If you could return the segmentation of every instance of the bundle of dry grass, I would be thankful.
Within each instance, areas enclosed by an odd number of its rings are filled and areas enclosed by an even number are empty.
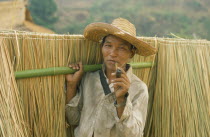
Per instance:
[[[27,126],[26,128],[26,124],[24,121],[23,107],[17,87],[13,71],[12,64],[11,65],[9,54],[6,47],[2,44],[2,40],[0,37],[0,136],[3,137],[27,137],[29,136]]]
[[[209,136],[209,114],[210,110],[209,101],[210,96],[209,93],[210,65],[208,60],[210,59],[209,52],[210,42],[203,40],[190,40],[178,39],[156,38],[141,38],[145,41],[158,48],[159,51],[157,56],[143,57],[136,55],[131,62],[144,62],[153,61],[157,65],[152,69],[150,68],[135,70],[134,71],[139,77],[149,85],[149,92],[150,96],[148,112],[148,118],[144,132],[146,137],[163,137],[188,136],[192,137],[199,136]],[[15,71],[53,67],[58,67],[67,66],[69,63],[81,61],[85,64],[98,64],[102,62],[100,47],[98,44],[84,39],[81,35],[51,35],[34,33],[16,32],[4,32],[0,32],[0,36],[6,39],[4,44],[8,46],[11,59],[14,63],[14,67]],[[25,119],[29,126],[31,135],[40,137],[49,136],[53,137],[62,136],[72,136],[73,132],[73,127],[71,130],[70,135],[66,135],[65,131],[66,127],[65,123],[64,104],[65,97],[64,90],[64,75],[52,76],[35,78],[21,79],[16,81],[24,104],[24,113],[27,115]]]
[[[14,67],[16,71],[30,69],[35,69],[52,67],[67,66],[71,62],[77,62],[82,60],[84,64],[92,64],[101,62],[100,53],[99,48],[96,48],[96,44],[85,40],[82,36],[48,35],[18,33],[17,36],[14,32],[13,34],[8,33],[3,36],[1,36],[6,38],[5,44],[9,48],[11,57],[15,63]],[[18,87],[24,104],[24,111],[26,115],[25,121],[29,124],[31,134],[35,137],[44,137],[48,136],[55,137],[61,137],[65,136],[66,125],[65,124],[65,105],[64,82],[64,76],[53,76],[51,77],[42,77],[25,79],[21,80],[17,80]],[[88,47],[84,47],[85,44]]]
[[[153,72],[153,79],[151,80],[150,93],[150,104],[148,112],[148,117],[146,126],[145,131],[145,137],[206,137],[210,136],[210,92],[210,42],[203,40],[204,41],[188,40],[169,40],[159,40],[158,45],[159,49],[157,57],[157,65]]]

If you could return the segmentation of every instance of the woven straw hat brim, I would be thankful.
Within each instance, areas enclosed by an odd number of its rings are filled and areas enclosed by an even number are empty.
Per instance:
[[[0,38],[0,47],[2,43],[3,42],[3,38]]]
[[[114,35],[118,37],[127,41],[133,45],[137,48],[137,52],[136,53],[142,56],[149,56],[155,54],[157,52],[156,48],[153,47],[148,44],[140,39],[137,39],[139,38],[133,36],[126,32],[110,24],[104,23],[100,23],[101,22],[97,23],[93,23],[88,25],[84,30],[84,36],[85,38],[93,41],[98,42],[104,37],[110,34]]]

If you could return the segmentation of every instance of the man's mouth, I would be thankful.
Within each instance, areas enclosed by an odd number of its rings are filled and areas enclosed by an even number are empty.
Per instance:
[[[109,60],[107,61],[113,64],[118,63],[117,61],[113,60]]]

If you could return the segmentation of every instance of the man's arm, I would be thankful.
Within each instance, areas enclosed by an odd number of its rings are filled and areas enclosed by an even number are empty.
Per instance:
[[[82,93],[81,88],[79,92],[77,87],[78,87],[80,82],[82,78],[83,72],[83,68],[82,63],[78,63],[80,64],[72,64],[68,67],[70,67],[74,69],[79,70],[73,74],[70,74],[66,75],[66,103],[65,112],[67,120],[70,125],[78,125],[79,123],[81,113],[80,111],[82,107],[82,99],[81,95]]]
[[[73,69],[78,70],[78,71],[73,74],[70,74],[66,75],[66,84],[67,88],[66,95],[66,104],[76,95],[76,91],[77,87],[79,84],[82,78],[84,72],[83,70],[83,66],[81,62],[78,63],[80,64],[70,64],[69,67]]]
[[[131,137],[129,136],[136,137],[143,137],[143,132],[146,120],[147,109],[148,105],[148,90],[146,84],[141,84],[137,86],[133,86],[129,91],[130,92],[134,92],[136,93],[134,96],[130,94],[128,96],[126,101],[126,105],[123,107],[123,111],[119,119],[119,112],[116,113],[116,106],[114,110],[113,107],[115,101],[116,101],[114,93],[110,93],[110,94],[106,99],[106,107],[104,112],[106,112],[110,115],[108,116],[113,116],[116,121],[115,126],[116,127],[114,133],[116,133],[117,136],[122,137]],[[118,108],[117,111],[119,111]]]

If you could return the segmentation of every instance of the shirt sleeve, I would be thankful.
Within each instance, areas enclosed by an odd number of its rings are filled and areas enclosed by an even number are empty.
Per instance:
[[[68,124],[73,125],[79,125],[80,117],[81,115],[81,111],[83,106],[82,95],[82,85],[81,83],[78,89],[77,88],[77,93],[68,103],[67,105],[66,103],[65,109],[65,113]]]
[[[116,135],[120,137],[131,137],[129,136],[136,137],[143,137],[143,132],[145,124],[147,111],[148,103],[148,90],[146,84],[143,83],[139,89],[139,92],[134,96],[132,100],[131,99],[130,94],[127,98],[126,105],[124,109],[123,113],[120,119],[118,117],[116,108],[112,109],[108,109],[116,121],[116,125],[115,123],[116,129]],[[114,94],[108,97],[109,101],[110,101],[110,105],[114,104],[114,100],[110,98],[113,98]]]

